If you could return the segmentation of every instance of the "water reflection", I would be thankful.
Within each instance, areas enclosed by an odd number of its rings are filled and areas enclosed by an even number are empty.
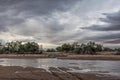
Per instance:
[[[69,60],[53,59],[0,59],[0,65],[7,66],[17,66],[28,67],[43,68],[47,70],[49,67],[64,67],[68,68],[77,67],[81,69],[79,70],[73,68],[72,71],[75,72],[104,72],[108,73],[108,72],[115,75],[120,75],[120,61],[103,61],[95,60],[97,61],[89,60]]]

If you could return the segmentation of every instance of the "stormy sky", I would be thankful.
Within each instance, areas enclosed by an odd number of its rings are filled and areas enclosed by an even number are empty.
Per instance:
[[[13,41],[17,40],[22,41],[35,41],[44,46],[44,48],[53,48],[57,46],[63,44],[61,43],[76,42],[85,43],[89,41],[94,41],[98,43],[104,44],[105,46],[112,47],[120,47],[120,0],[0,0],[0,41],[3,42]]]

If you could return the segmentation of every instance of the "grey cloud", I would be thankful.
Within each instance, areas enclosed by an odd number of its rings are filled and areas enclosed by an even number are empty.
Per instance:
[[[12,28],[13,25],[17,25],[22,23],[26,20],[19,18],[14,18],[12,15],[11,17],[5,16],[0,16],[0,31],[1,31],[5,32],[10,30],[8,29],[10,25]]]
[[[82,38],[84,39],[78,40],[81,41],[88,41],[86,42],[91,41],[100,42],[107,43],[117,44],[115,43],[120,44],[120,35],[119,37],[120,33],[120,32],[116,33],[112,33],[102,32],[104,33],[100,33],[95,36],[89,36]]]
[[[86,29],[96,31],[120,31],[120,25],[114,24],[108,24],[104,25],[94,25],[87,27],[80,28],[82,29]]]
[[[25,22],[25,20],[30,18],[33,17],[37,17],[46,16],[50,17],[52,13],[56,12],[57,11],[64,11],[62,12],[69,10],[72,6],[70,5],[74,5],[77,2],[82,0],[73,0],[75,1],[71,0],[28,0],[30,1],[26,0],[0,0],[0,31],[8,31],[8,27],[7,27],[8,25],[12,27],[12,26],[18,24],[16,25],[20,25],[20,24]],[[54,28],[53,28],[53,29],[57,30]]]
[[[102,11],[109,9],[106,5],[109,1],[111,2],[111,0],[105,1],[106,0],[95,1],[97,0],[91,0],[89,3],[89,0],[0,0],[0,32],[6,31],[9,35],[9,33],[24,37],[27,37],[24,39],[20,39],[23,41],[34,41],[50,43],[54,44],[58,44],[71,41],[83,41],[83,42],[91,40],[100,41],[105,41],[109,39],[116,39],[120,38],[119,35],[120,34],[116,32],[115,34],[113,33],[97,34],[94,37],[94,31],[97,32],[113,31],[119,31],[120,29],[119,25],[120,19],[119,14],[120,12],[113,13],[109,14],[103,14],[106,15],[106,18],[100,18],[100,21],[106,22],[108,24],[106,25],[99,25],[97,24],[89,27],[85,27],[81,30],[78,30],[78,26],[79,26],[86,24],[90,22],[91,18],[89,20],[87,17],[91,17],[92,12],[94,16],[92,17],[96,17],[98,16],[93,13],[102,14],[98,12],[104,8],[106,8]],[[60,15],[63,13],[68,13],[71,15],[66,17],[66,14]],[[28,21],[31,20],[36,20],[32,22],[30,22]],[[89,32],[91,29],[91,33],[89,35]],[[68,19],[62,19],[63,17]],[[72,23],[72,20],[75,20],[75,22],[73,21]],[[85,21],[81,23],[80,24],[81,21]],[[109,5],[113,7],[111,4]],[[69,19],[69,17],[71,17],[70,20]],[[60,19],[62,23],[60,23]],[[97,6],[100,5],[99,7]],[[55,15],[57,14],[58,16]],[[89,15],[90,12],[90,16]],[[65,20],[65,24],[64,21]]]
[[[98,25],[97,23],[96,25],[92,25],[88,27],[83,27],[81,29],[83,29],[83,30],[90,30],[90,31],[99,32],[99,34],[96,35],[96,36],[88,37],[84,39],[88,39],[88,40],[103,41],[104,43],[120,43],[119,38],[120,38],[120,11],[117,12],[114,12],[114,13],[107,13],[103,15],[106,15],[106,18],[100,18],[100,21],[105,22],[106,24],[103,25]],[[113,40],[113,41],[109,41],[109,40]],[[113,39],[115,39],[114,41]],[[103,34],[102,34],[103,33]]]
[[[88,27],[84,27],[81,29],[84,29],[96,31],[120,31],[120,11],[117,12],[108,14],[103,14],[106,15],[106,18],[100,18],[100,21],[107,23],[108,24],[102,25],[93,25]]]
[[[107,17],[105,18],[100,18],[101,21],[106,22],[110,24],[120,24],[119,21],[120,23],[120,11],[113,13],[109,13],[107,14],[108,13],[104,14],[106,13],[103,14]]]
[[[120,33],[110,33],[112,34],[108,33],[105,33],[101,34],[99,36],[99,34],[96,36],[90,37],[87,39],[100,40],[105,40],[116,39],[120,38],[119,34],[120,36]]]
[[[117,44],[119,44],[120,42],[120,37],[119,39],[109,40],[110,41],[105,41],[105,43]]]
[[[111,32],[111,34],[107,33],[110,35],[102,35],[100,38],[100,36],[97,38],[102,39],[115,39],[120,38],[120,33],[116,33],[112,34]]]
[[[77,2],[78,1],[82,1],[80,0],[73,0],[75,1],[71,0],[28,0],[30,1],[26,0],[4,0],[6,1],[0,0],[3,7],[2,8],[6,7],[4,8],[8,9],[15,10],[17,14],[20,14],[21,13],[27,16],[43,15],[49,14],[55,11],[66,11],[71,7],[73,7],[70,5],[75,5],[73,4]],[[10,7],[7,7],[8,6]]]

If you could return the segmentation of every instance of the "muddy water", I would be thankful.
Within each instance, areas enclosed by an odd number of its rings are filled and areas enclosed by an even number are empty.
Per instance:
[[[68,71],[72,72],[87,73],[85,72],[89,73],[93,73],[108,74],[118,76],[120,75],[120,61],[107,61],[91,60],[70,60],[54,59],[9,59],[3,58],[5,59],[0,59],[0,65],[5,66],[17,66],[28,67],[43,68],[47,70],[48,70],[49,67],[63,67],[71,69]]]

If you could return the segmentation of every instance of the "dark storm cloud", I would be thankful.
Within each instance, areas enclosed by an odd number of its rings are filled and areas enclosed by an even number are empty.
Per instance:
[[[3,11],[11,9],[11,10],[15,10],[16,14],[21,14],[19,13],[24,14],[26,14],[26,16],[32,15],[30,16],[40,15],[44,15],[49,14],[55,11],[67,11],[70,7],[71,9],[72,5],[78,1],[81,1],[79,0],[73,0],[75,1],[71,0],[28,0],[30,1],[26,0],[0,0],[0,11],[3,12]]]
[[[108,24],[104,25],[94,25],[87,27],[81,29],[84,29],[92,30],[99,31],[120,31],[120,25],[118,24]]]
[[[86,0],[0,0],[0,29],[1,35],[0,33],[0,38],[4,40],[11,40],[30,41],[37,41],[43,43],[54,44],[58,44],[80,40],[80,42],[83,42],[91,40],[96,41],[106,41],[109,39],[113,39],[117,40],[119,38],[119,33],[117,33],[120,29],[119,25],[120,19],[120,12],[112,13],[113,9],[119,8],[120,1],[116,0],[116,2],[112,0],[104,1],[106,0],[90,0],[92,1]],[[100,20],[108,24],[105,25],[99,25],[95,20],[99,18],[100,17],[98,16],[107,11],[112,12],[109,14],[103,14],[107,17],[105,18],[100,18]],[[90,27],[84,27],[83,29],[79,29],[80,26],[85,26],[87,25]],[[90,26],[91,22],[91,21],[96,23],[96,25]],[[115,33],[108,33],[104,31],[110,31],[108,32],[114,31],[118,31]],[[102,31],[106,33],[101,35]],[[93,32],[95,31],[96,33]]]
[[[88,30],[98,32],[100,33],[95,36],[85,38],[89,40],[102,41],[106,43],[120,43],[120,38],[119,40],[120,36],[120,11],[117,12],[104,14],[106,17],[104,18],[100,18],[100,21],[107,23],[103,25],[97,25],[99,24],[88,26],[90,27],[86,27],[80,28],[84,30]],[[102,33],[104,34],[101,34]],[[113,40],[114,39],[116,40]]]
[[[117,11],[119,12],[105,14],[105,13],[103,14],[107,17],[105,18],[100,18],[101,21],[106,22],[110,24],[120,24],[120,11]]]
[[[0,12],[1,14],[0,19],[0,23],[2,26],[0,27],[0,31],[3,32],[3,31],[2,27],[7,32],[18,35],[27,37],[31,37],[34,39],[28,39],[24,38],[21,40],[26,41],[33,41],[35,40],[41,42],[41,41],[45,42],[49,42],[55,44],[59,42],[60,41],[65,41],[74,37],[75,37],[75,34],[68,35],[70,34],[66,32],[71,26],[67,24],[62,24],[58,21],[62,18],[61,17],[57,17],[63,12],[66,12],[73,8],[75,4],[81,0],[46,0],[29,0],[29,3],[28,0],[0,0]],[[58,16],[54,15],[54,13],[58,13]],[[11,32],[8,31],[10,30]],[[65,29],[65,33],[64,31]]]
[[[118,44],[120,43],[120,38],[118,39],[107,41],[105,41],[105,43],[109,43]]]
[[[7,30],[8,32],[8,27],[10,26],[17,25],[25,21],[24,19],[19,18],[15,18],[12,16],[10,17],[5,15],[3,16],[4,15],[0,16],[0,31],[6,32]]]
[[[120,11],[117,12],[108,14],[103,14],[106,15],[106,18],[100,18],[101,21],[106,23],[108,24],[100,25],[94,25],[87,27],[83,27],[82,29],[94,30],[92,31],[96,30],[94,31],[120,31]]]
[[[65,11],[71,7],[73,7],[71,5],[75,3],[75,2],[79,0],[72,1],[74,0],[36,0],[32,1],[34,0],[29,0],[29,3],[27,0],[23,0],[22,3],[18,4],[20,5],[16,5],[13,7],[18,9],[17,10],[18,12],[22,12],[27,15],[28,15],[28,14],[32,16],[37,15],[44,15],[49,14],[55,11]]]
[[[52,13],[56,12],[61,11],[65,12],[66,11],[72,7],[72,5],[78,1],[81,1],[79,0],[73,0],[75,1],[71,0],[28,0],[30,1],[26,0],[0,0],[0,31],[5,31],[9,30],[7,29],[8,27],[6,26],[10,25],[8,26],[12,25],[16,25],[16,24],[18,25],[22,23],[23,22],[25,22],[25,20],[30,18],[33,17],[49,16],[51,16]]]
[[[86,39],[91,40],[97,40],[95,41],[99,40],[103,40],[101,41],[107,40],[116,39],[120,38],[120,33],[110,33],[112,34],[108,33],[105,33],[101,34],[99,36],[99,34],[95,36],[91,37],[87,37]]]
[[[83,38],[83,40],[90,41],[101,42],[108,43],[112,43],[112,45],[115,41],[115,44],[118,43],[120,44],[120,40],[119,42],[120,38],[120,32],[115,32],[115,33],[108,31],[104,31],[106,32],[102,32],[98,33],[94,36],[88,36]],[[113,41],[113,39],[114,39],[114,40]]]

